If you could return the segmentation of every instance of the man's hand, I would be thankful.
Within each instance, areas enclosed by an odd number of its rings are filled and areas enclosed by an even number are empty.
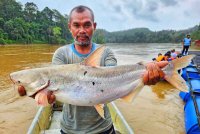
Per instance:
[[[36,96],[34,95],[31,96],[32,98],[39,102],[40,100],[41,105],[47,106],[48,104],[52,104],[56,101],[56,97],[53,93],[52,91],[44,90],[45,91],[40,91],[42,92],[38,93],[39,96],[36,98],[34,98],[38,95],[36,94]],[[19,85],[18,88],[18,92],[20,96],[25,96],[26,95],[26,91],[24,87],[25,86]]]
[[[163,61],[159,62],[151,62],[146,64],[146,69],[148,70],[144,73],[143,77],[143,81],[145,85],[153,85],[157,83],[160,79],[164,78],[164,74],[165,75],[163,71],[161,69],[167,65],[168,65],[168,61]]]
[[[48,103],[51,104],[55,102],[56,98],[52,91],[49,91],[47,94]]]

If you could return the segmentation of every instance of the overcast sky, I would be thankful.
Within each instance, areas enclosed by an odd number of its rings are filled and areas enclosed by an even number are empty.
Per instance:
[[[174,30],[179,30],[189,28],[194,26],[200,23],[200,0],[16,0],[24,5],[27,2],[31,2],[35,3],[38,7],[40,11],[47,6],[51,9],[55,9],[64,14],[69,14],[70,10],[75,6],[80,5],[85,5],[91,8],[94,12],[95,16],[95,20],[97,23],[97,28],[101,28],[111,32],[111,31],[115,31],[129,29],[133,28],[146,27],[153,31],[173,29]]]

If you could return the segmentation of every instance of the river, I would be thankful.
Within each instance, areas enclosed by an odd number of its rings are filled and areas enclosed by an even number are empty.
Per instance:
[[[9,79],[9,73],[20,70],[29,68],[42,67],[50,65],[52,56],[54,52],[59,46],[43,45],[8,45],[4,46],[0,46],[0,134],[24,134],[27,132],[28,128],[31,123],[34,116],[37,111],[37,106],[34,100],[30,98],[26,97],[20,97],[14,89],[12,84]],[[133,103],[129,104],[117,99],[116,103],[122,113],[125,117],[129,124],[133,129],[136,134],[185,134],[184,125],[184,120],[183,109],[184,105],[178,95],[179,91],[174,88],[166,83],[165,87],[161,87],[161,85],[157,85],[153,88],[145,86],[139,95],[134,99]],[[142,61],[152,61],[152,58],[157,56],[158,53],[164,53],[174,48],[178,51],[182,50],[180,44],[163,43],[159,44],[158,43],[138,44],[126,44],[105,44],[113,50],[118,60],[118,65],[129,64],[133,64]]]

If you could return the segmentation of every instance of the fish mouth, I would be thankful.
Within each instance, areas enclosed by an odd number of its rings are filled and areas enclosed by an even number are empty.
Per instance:
[[[26,95],[26,91],[23,85],[20,84],[20,81],[17,81],[12,78],[10,74],[10,79],[13,83],[14,85],[14,89],[15,91],[17,85],[17,90],[19,95],[21,96],[25,96]]]
[[[10,79],[15,86],[16,82],[14,79],[12,79],[11,75],[9,75]]]

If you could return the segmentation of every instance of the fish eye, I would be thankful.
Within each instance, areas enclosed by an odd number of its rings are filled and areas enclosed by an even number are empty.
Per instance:
[[[20,83],[22,82],[18,81],[16,82]]]

